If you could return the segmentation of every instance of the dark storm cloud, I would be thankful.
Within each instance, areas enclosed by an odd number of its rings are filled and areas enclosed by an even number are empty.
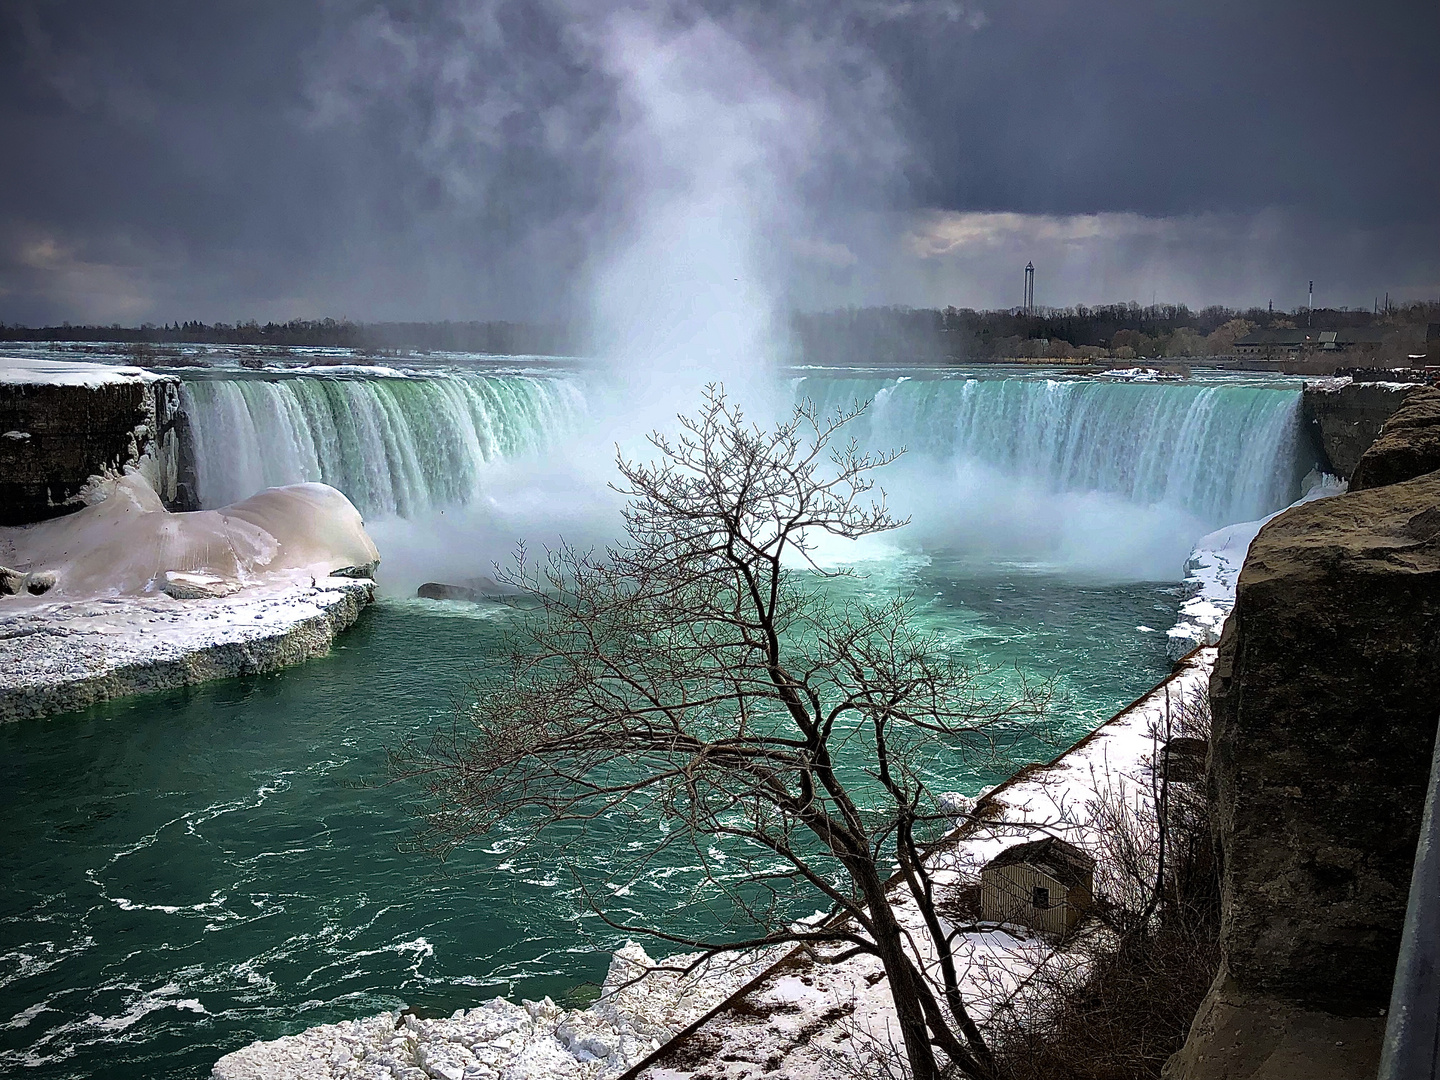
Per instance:
[[[1333,303],[1365,303],[1374,291],[1440,291],[1440,141],[1434,134],[1440,95],[1440,9],[1423,2],[1374,5],[922,0],[768,3],[392,2],[176,3],[10,2],[0,19],[0,319],[118,320],[349,315],[356,318],[555,317],[600,305],[614,321],[617,295],[671,291],[670,306],[869,302],[1009,304],[1014,266],[1036,257],[1049,303],[1142,297],[1153,287],[1175,299],[1297,302],[1300,278],[1320,277]]]

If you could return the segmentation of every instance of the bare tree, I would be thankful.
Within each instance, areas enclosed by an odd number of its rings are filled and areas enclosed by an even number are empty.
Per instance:
[[[479,684],[449,730],[398,755],[401,771],[423,780],[430,841],[442,849],[508,822],[533,835],[626,815],[663,819],[664,830],[647,830],[636,868],[683,844],[747,928],[706,937],[654,926],[626,926],[597,906],[609,923],[699,951],[702,957],[787,943],[829,946],[830,955],[873,954],[887,975],[910,1072],[918,1080],[953,1072],[986,1079],[995,1075],[991,1052],[966,1007],[924,855],[950,822],[926,784],[938,754],[991,753],[993,725],[1032,711],[1032,702],[987,693],[973,672],[912,623],[909,600],[834,602],[823,578],[845,575],[819,565],[813,544],[821,534],[854,539],[899,528],[872,476],[898,453],[869,454],[839,433],[865,406],[823,417],[809,403],[769,431],[752,424],[712,385],[695,417],[682,417],[679,437],[650,436],[659,460],[646,465],[620,459],[618,491],[628,499],[623,538],[599,554],[562,546],[533,561],[522,550],[507,577],[529,600],[517,619],[513,655],[503,676]],[[836,916],[819,922],[795,922],[793,899],[807,887],[830,901]],[[896,912],[911,903],[919,910],[919,925]]]

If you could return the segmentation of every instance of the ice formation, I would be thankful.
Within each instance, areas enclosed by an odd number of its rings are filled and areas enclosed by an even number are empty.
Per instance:
[[[1260,519],[1230,525],[1206,535],[1197,541],[1184,568],[1186,597],[1181,604],[1176,624],[1167,631],[1169,656],[1178,660],[1196,647],[1216,644],[1235,602],[1237,581],[1251,543],[1262,527],[1283,510]],[[1343,493],[1346,489],[1345,482],[1327,475],[1312,477],[1307,492],[1294,505]]]
[[[635,1065],[691,1021],[711,1011],[770,962],[770,956],[714,961],[702,977],[682,977],[671,971],[653,971],[654,963],[640,946],[631,943],[614,954],[599,1001],[585,1010],[564,1010],[549,999],[514,1004],[500,997],[442,1019],[422,1019],[406,1012],[388,1012],[361,1020],[319,1026],[278,1040],[254,1043],[219,1060],[212,1071],[213,1080],[536,1080],[596,1080],[613,1077]]]
[[[343,493],[319,483],[270,489],[222,509],[180,513],[169,512],[144,477],[136,472],[107,482],[108,495],[75,513],[24,527],[0,530],[0,563],[26,572],[52,571],[57,582],[46,600],[147,595],[163,588],[167,572],[218,578],[238,585],[326,577],[339,570],[367,576],[380,557],[357,512]]]
[[[283,667],[326,652],[337,632],[354,622],[375,591],[370,578],[380,557],[355,508],[342,493],[319,483],[270,489],[217,511],[168,512],[144,476],[138,472],[101,482],[98,501],[70,515],[0,532],[0,584],[9,595],[0,595],[0,721],[74,710],[110,697]]]
[[[94,387],[133,383],[148,383],[160,380],[165,377],[139,367],[110,365],[81,361],[58,360],[27,356],[0,357],[0,383],[39,385]]]

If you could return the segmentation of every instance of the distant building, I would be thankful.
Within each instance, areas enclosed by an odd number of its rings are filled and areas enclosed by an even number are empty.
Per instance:
[[[1053,837],[1016,845],[1004,851],[983,868],[981,876],[981,918],[986,921],[1021,925],[1046,933],[1062,935],[1074,928],[1093,904],[1094,859],[1075,846]]]
[[[1236,340],[1234,350],[1238,355],[1280,357],[1306,352],[1331,352],[1376,351],[1383,344],[1384,330],[1378,326],[1327,331],[1301,328],[1291,329],[1256,330]]]

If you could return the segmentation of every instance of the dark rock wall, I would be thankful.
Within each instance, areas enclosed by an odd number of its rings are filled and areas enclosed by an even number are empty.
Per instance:
[[[1401,407],[1385,424],[1378,439],[1363,455],[1351,479],[1350,491],[1365,490],[1400,482],[1440,469],[1440,389],[1425,387],[1416,389],[1407,395]]]
[[[21,524],[63,514],[83,506],[83,491],[92,476],[122,472],[128,467],[143,467],[168,507],[191,510],[193,500],[182,480],[187,467],[182,455],[183,413],[180,408],[178,379],[152,381],[86,387],[42,384],[0,384],[0,525]]]
[[[1241,990],[1335,1012],[1374,1015],[1388,1000],[1440,704],[1440,473],[1301,506],[1284,513],[1259,532],[1240,576],[1235,611],[1224,632],[1211,687],[1215,724],[1210,769],[1217,801],[1216,827],[1224,861],[1222,945],[1230,975]]]
[[[1316,449],[1332,474],[1349,479],[1363,454],[1378,437],[1383,425],[1399,408],[1413,387],[1379,383],[1353,383],[1336,389],[1325,389],[1307,385],[1302,396],[1302,413],[1306,428],[1310,433]]]

